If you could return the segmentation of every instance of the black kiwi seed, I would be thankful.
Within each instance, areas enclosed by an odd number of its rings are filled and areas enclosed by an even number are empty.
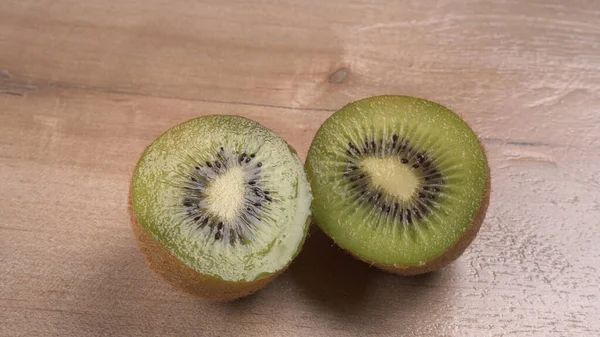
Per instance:
[[[253,154],[250,155],[251,158],[254,158],[255,156],[254,152]]]
[[[245,161],[245,163],[249,163],[251,160],[251,159],[249,156]]]
[[[411,166],[416,169],[420,167],[418,164],[414,164],[414,165]]]
[[[419,210],[415,207],[413,207],[412,210],[413,215],[417,215],[419,214]]]
[[[220,162],[216,161],[215,162],[215,166],[216,164],[217,168],[221,168],[221,166]]]
[[[206,161],[206,165],[210,168],[212,168],[212,164],[208,161]]]
[[[412,224],[412,217],[411,213],[407,208],[406,213],[406,219],[409,224]]]
[[[394,134],[392,138],[394,143],[398,140],[399,136],[396,134]]]
[[[219,240],[223,237],[222,236],[220,232],[216,232],[214,237],[216,241],[217,240]]]
[[[261,161],[260,163],[259,161],[257,164],[257,167],[261,167],[262,165]]]
[[[404,164],[408,163],[408,159],[404,158],[401,158],[400,162]]]
[[[396,217],[399,205],[400,204],[396,203],[395,202],[393,210],[392,217]]]

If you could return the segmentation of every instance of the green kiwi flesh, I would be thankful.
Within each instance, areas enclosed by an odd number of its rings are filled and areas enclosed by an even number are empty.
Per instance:
[[[306,236],[310,214],[311,192],[302,164],[298,157],[282,139],[256,122],[238,116],[203,116],[175,126],[156,139],[143,153],[134,172],[131,190],[131,206],[134,217],[134,229],[142,250],[157,273],[169,280],[169,268],[185,271],[176,275],[198,275],[192,283],[184,280],[178,283],[202,288],[205,284],[211,291],[187,289],[185,290],[221,300],[233,299],[255,290],[252,286],[244,288],[244,284],[265,285],[261,280],[267,280],[284,269],[298,253]],[[243,290],[230,292],[232,285]],[[147,237],[151,237],[156,243],[149,243]],[[160,247],[171,255],[166,255]]]
[[[339,245],[358,258],[383,269],[401,274],[417,274],[437,269],[457,258],[474,238],[485,215],[489,199],[489,171],[485,154],[476,135],[460,117],[443,106],[426,100],[403,96],[377,96],[351,103],[335,113],[320,127],[311,145],[305,166],[314,197],[312,205],[313,216],[317,225]]]

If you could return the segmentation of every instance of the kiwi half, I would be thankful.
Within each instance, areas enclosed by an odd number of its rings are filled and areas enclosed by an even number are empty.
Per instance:
[[[420,274],[438,269],[458,258],[475,237],[484,218],[489,201],[490,177],[485,153],[476,135],[460,117],[443,106],[426,100],[403,96],[377,96],[351,103],[335,113],[320,127],[311,145],[306,162],[306,169],[314,197],[312,205],[313,216],[318,226],[340,246],[359,259],[388,271],[403,275]]]
[[[206,116],[191,120],[170,129],[153,142],[145,151],[138,162],[132,181],[130,199],[133,229],[140,248],[153,270],[172,284],[188,292],[211,299],[225,301],[244,296],[261,288],[286,267],[298,253],[306,236],[310,214],[311,191],[301,162],[291,147],[275,134],[254,121],[234,116]]]

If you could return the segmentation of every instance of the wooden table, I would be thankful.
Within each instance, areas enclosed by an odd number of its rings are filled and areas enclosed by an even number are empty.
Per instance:
[[[7,0],[0,2],[0,336],[183,336],[600,336],[600,1],[487,1],[291,0],[227,1]],[[438,273],[407,279],[385,274],[347,256],[315,229],[292,267],[267,288],[252,297],[229,304],[214,304],[180,293],[154,276],[137,250],[127,214],[128,179],[141,152],[156,137],[174,124],[205,114],[237,114],[257,120],[289,141],[304,159],[315,130],[335,110],[356,99],[386,93],[413,95],[432,99],[457,110],[480,135],[489,155],[493,181],[492,203],[479,237],[460,260]]]

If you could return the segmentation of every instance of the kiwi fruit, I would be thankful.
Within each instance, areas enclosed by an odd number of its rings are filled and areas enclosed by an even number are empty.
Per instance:
[[[287,267],[300,250],[307,233],[310,215],[311,191],[302,164],[295,151],[284,141],[271,131],[251,120],[235,116],[210,115],[190,120],[166,131],[145,150],[138,162],[132,180],[130,194],[130,207],[133,229],[140,249],[154,271],[173,285],[186,291],[212,300],[229,301],[249,294],[261,288]]]
[[[402,275],[415,275],[437,270],[458,258],[475,237],[485,216],[489,200],[490,176],[485,153],[476,135],[460,117],[445,107],[429,101],[411,97],[390,95],[367,98],[348,104],[325,121],[318,131],[310,147],[305,166],[313,194],[312,211],[316,224],[341,247],[359,259],[387,271]]]

